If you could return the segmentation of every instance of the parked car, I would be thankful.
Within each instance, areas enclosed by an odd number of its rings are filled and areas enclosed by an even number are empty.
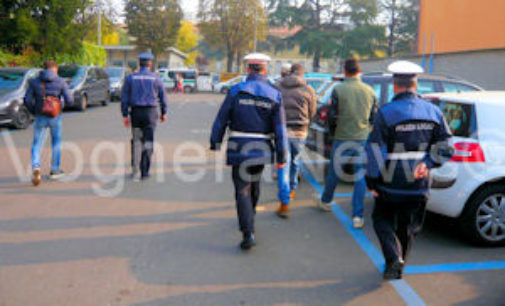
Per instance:
[[[74,105],[65,105],[66,108],[71,107],[75,108],[81,111],[85,111],[90,104],[99,104],[106,106],[110,100],[110,83],[108,75],[103,68],[88,66],[61,66],[58,71],[58,75],[66,80],[74,97]]]
[[[124,81],[127,75],[129,75],[131,72],[129,68],[121,67],[108,67],[104,68],[109,77],[110,87],[109,91],[110,93],[111,99],[114,100],[114,99],[119,100],[121,96],[121,92]]]
[[[427,205],[427,209],[433,212],[458,219],[461,232],[473,241],[481,244],[490,245],[505,244],[505,137],[502,133],[505,129],[505,122],[502,117],[505,112],[505,92],[480,92],[431,94],[424,97],[440,107],[454,136],[450,142],[455,149],[455,154],[451,160],[443,166],[431,172],[432,186],[431,197]]]
[[[311,150],[322,153],[328,159],[331,153],[332,141],[327,129],[326,124],[327,116],[332,92],[335,87],[340,81],[334,81],[332,85],[328,87],[319,97],[316,115],[311,124],[309,130],[306,146]],[[483,91],[481,87],[459,79],[449,77],[434,75],[419,75],[417,92],[422,95],[437,92],[455,92],[478,91]],[[379,106],[387,103],[393,98],[393,90],[392,75],[385,73],[371,73],[369,74],[363,74],[361,78],[363,82],[371,86],[375,92],[378,98]]]
[[[214,86],[214,92],[222,93],[223,94],[227,94],[231,86],[232,86],[241,82],[245,81],[246,77],[245,75],[241,75],[233,78],[226,81],[222,82],[219,83]]]
[[[2,68],[0,71],[0,125],[8,125],[18,129],[24,129],[28,127],[34,119],[23,103],[23,99],[28,88],[28,81],[38,75],[41,69],[17,68]]]
[[[185,92],[189,93],[196,92],[198,89],[197,84],[198,72],[196,69],[186,68],[176,68],[172,69],[159,69],[159,75],[163,82],[167,90],[173,91],[175,84],[175,79],[178,74],[182,75],[183,81],[183,88]]]
[[[331,74],[319,73],[304,73],[304,78],[308,85],[312,87],[315,91],[316,90],[325,83],[329,81],[331,81],[333,76]]]

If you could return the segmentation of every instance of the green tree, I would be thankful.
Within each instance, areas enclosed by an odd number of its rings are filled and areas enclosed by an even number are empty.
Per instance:
[[[420,0],[382,0],[382,8],[388,19],[388,28],[389,32],[388,36],[388,56],[392,57],[398,55],[410,54],[415,50],[417,39],[418,22],[420,5]]]
[[[125,0],[126,23],[131,36],[135,38],[135,44],[139,50],[151,49],[155,57],[164,51],[168,47],[174,45],[176,40],[178,30],[180,26],[180,22],[183,16],[182,10],[177,0]]]
[[[267,15],[264,11],[260,0],[200,0],[199,5],[199,13],[198,15],[200,20],[199,27],[204,40],[210,46],[217,48],[223,47],[225,51],[227,60],[227,71],[232,73],[235,58],[239,64],[242,55],[246,52],[254,49],[254,40],[261,41],[265,40],[267,29]]]
[[[76,16],[92,3],[88,0],[48,0],[26,1],[7,1],[2,1],[0,8],[0,45],[12,52],[16,54],[22,53],[25,48],[31,46],[36,51],[46,56],[54,56],[60,53],[75,53],[79,48],[82,42],[79,38],[79,34],[82,30],[82,25],[75,22]]]
[[[299,26],[303,28],[293,36],[286,39],[288,41],[292,41],[298,44],[302,53],[313,57],[313,70],[317,72],[320,68],[320,62],[321,58],[335,56],[338,52],[346,22],[345,23],[346,11],[346,0],[304,0],[300,6],[297,1],[283,0],[270,0],[268,6],[272,12],[270,15],[270,24],[274,26],[282,25]]]
[[[337,57],[346,58],[354,54],[360,55],[362,57],[375,57],[380,52],[385,49],[386,39],[386,33],[384,25],[379,25],[377,21],[379,10],[379,5],[377,0],[348,0],[348,12],[350,28],[343,33],[340,51]]]

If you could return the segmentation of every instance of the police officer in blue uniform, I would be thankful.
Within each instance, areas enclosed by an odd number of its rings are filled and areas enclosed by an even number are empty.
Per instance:
[[[245,57],[248,67],[248,76],[245,82],[240,83],[231,87],[218,113],[212,128],[210,142],[211,150],[219,150],[227,128],[230,128],[227,151],[227,165],[232,166],[232,177],[235,189],[235,197],[240,229],[243,234],[243,239],[240,245],[240,249],[247,250],[256,244],[254,234],[254,218],[260,194],[260,180],[265,164],[273,164],[275,156],[279,167],[283,167],[286,161],[287,142],[284,110],[281,106],[281,93],[269,84],[266,76],[268,56],[255,53]]]
[[[125,127],[132,126],[132,139],[131,143],[132,165],[133,171],[132,176],[134,181],[138,181],[149,177],[149,173],[154,143],[154,136],[158,115],[157,107],[159,103],[161,111],[159,118],[161,122],[166,122],[167,100],[163,82],[155,73],[151,72],[153,61],[153,55],[149,53],[143,53],[138,56],[139,60],[140,71],[127,77],[123,86],[121,98],[121,110]]]
[[[367,185],[376,199],[372,217],[375,231],[381,244],[386,264],[386,268],[383,276],[385,280],[402,278],[403,268],[413,241],[422,228],[429,191],[429,172],[431,168],[439,167],[451,157],[452,152],[447,143],[451,133],[440,109],[436,106],[423,100],[416,94],[417,84],[417,74],[424,72],[421,67],[411,62],[401,61],[391,64],[388,68],[393,74],[394,91],[395,95],[390,103],[381,107],[376,114],[373,129],[367,141],[366,148],[368,160],[366,177]]]

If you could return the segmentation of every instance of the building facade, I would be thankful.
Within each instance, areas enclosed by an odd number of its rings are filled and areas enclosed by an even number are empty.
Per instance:
[[[496,49],[505,48],[505,5],[505,0],[421,0],[420,5],[419,25],[418,34],[418,54],[430,53],[433,46],[433,52],[438,54],[443,53],[489,49]]]
[[[143,52],[136,49],[136,47],[131,45],[125,46],[104,46],[107,53],[107,66],[129,67],[134,71],[138,65],[138,60],[137,58],[138,54]],[[185,60],[187,59],[188,55],[174,48],[171,47],[166,49],[166,51],[158,55],[156,59],[157,67],[155,68],[180,68],[185,67]]]

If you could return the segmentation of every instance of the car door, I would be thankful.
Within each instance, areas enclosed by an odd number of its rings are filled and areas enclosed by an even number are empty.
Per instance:
[[[100,98],[99,101],[107,101],[108,99],[108,94],[110,89],[109,80],[108,76],[104,70],[100,68],[97,68],[96,71],[98,76],[98,80],[99,94]]]
[[[86,92],[88,99],[88,103],[91,104],[96,103],[97,99],[96,88],[97,79],[96,78],[96,73],[94,68],[89,68],[87,74],[84,89]]]

